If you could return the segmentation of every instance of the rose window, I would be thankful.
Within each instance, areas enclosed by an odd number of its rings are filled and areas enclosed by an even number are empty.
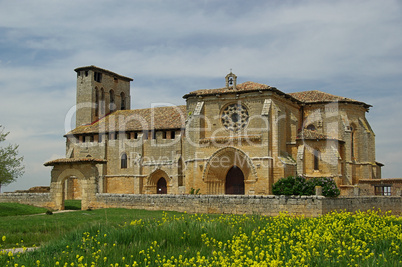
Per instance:
[[[229,105],[223,110],[221,119],[223,126],[229,130],[236,132],[246,127],[249,117],[247,109],[242,105],[240,104],[233,104]]]

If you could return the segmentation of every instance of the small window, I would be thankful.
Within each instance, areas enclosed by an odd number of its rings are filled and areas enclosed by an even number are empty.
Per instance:
[[[117,140],[119,138],[119,134],[120,133],[116,132],[114,134],[114,140]]]
[[[85,71],[85,76],[87,77],[89,73],[88,71]]]
[[[100,83],[102,79],[102,74],[98,72],[95,72],[94,75],[94,79],[95,81]]]
[[[92,135],[90,136],[89,137],[89,142],[94,142],[94,136]]]
[[[165,139],[167,138],[167,131],[163,131],[162,134],[162,138]]]
[[[100,134],[99,133],[98,142],[101,143],[102,141],[102,136],[104,135]]]
[[[80,75],[80,71],[77,72],[77,77],[81,76]]]
[[[121,157],[121,168],[123,169],[127,168],[127,154],[125,153],[123,153]]]
[[[114,78],[114,82],[116,82],[117,84],[118,80],[115,76]]]
[[[136,132],[134,132],[134,139],[138,139],[138,133]]]
[[[386,196],[391,196],[391,186],[387,186],[389,185],[385,186],[375,186],[375,195]]]
[[[152,139],[156,139],[156,130],[153,130],[152,133]]]
[[[171,139],[175,139],[175,131],[171,131]]]

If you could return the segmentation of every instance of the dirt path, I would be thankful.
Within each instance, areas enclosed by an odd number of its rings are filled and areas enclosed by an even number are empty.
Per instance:
[[[0,252],[5,252],[7,253],[12,252],[14,254],[27,252],[37,250],[35,249],[39,249],[39,247],[29,247],[25,248],[18,248],[4,249],[0,250]]]

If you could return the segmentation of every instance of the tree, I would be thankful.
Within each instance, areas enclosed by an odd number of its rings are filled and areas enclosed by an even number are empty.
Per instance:
[[[8,146],[2,147],[0,146],[0,193],[2,185],[7,185],[15,181],[19,177],[23,175],[24,171],[24,167],[22,163],[23,161],[23,157],[18,157],[18,145],[9,144]],[[0,145],[6,140],[6,138],[9,133],[4,131],[4,127],[0,124]]]

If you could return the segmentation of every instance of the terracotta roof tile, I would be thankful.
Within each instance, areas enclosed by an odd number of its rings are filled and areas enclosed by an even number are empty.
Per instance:
[[[280,91],[274,87],[269,86],[264,84],[257,83],[248,81],[240,84],[238,84],[237,83],[235,91],[232,86],[228,88],[226,87],[214,89],[204,89],[193,91],[183,96],[183,98],[186,98],[190,96],[207,95],[222,94],[240,92],[247,91],[268,90],[275,90]]]
[[[304,91],[300,92],[290,93],[288,94],[290,95],[298,100],[307,104],[314,103],[318,103],[339,102],[346,102],[350,103],[363,104],[366,108],[370,107],[372,106],[365,103],[350,98],[342,97],[323,92],[316,90],[312,90],[310,91]]]
[[[105,69],[92,65],[88,66],[87,66],[76,68],[74,71],[78,72],[84,70],[93,70],[106,73],[109,75],[113,76],[117,78],[119,78],[123,80],[129,81],[133,81],[133,79],[132,78],[121,75],[106,69]]]
[[[361,183],[376,184],[380,184],[397,183],[402,183],[402,178],[383,178],[379,179],[359,179],[358,183],[361,184]]]
[[[54,166],[58,164],[69,163],[86,163],[91,162],[98,163],[102,163],[102,164],[107,162],[106,160],[98,159],[91,157],[87,157],[83,158],[62,158],[46,162],[45,164],[44,162],[44,166]]]
[[[137,131],[157,129],[177,129],[184,128],[187,117],[186,106],[174,106],[150,108],[146,109],[124,110],[119,110],[97,121],[90,125],[86,125],[80,126],[66,134],[100,133],[124,131]]]

